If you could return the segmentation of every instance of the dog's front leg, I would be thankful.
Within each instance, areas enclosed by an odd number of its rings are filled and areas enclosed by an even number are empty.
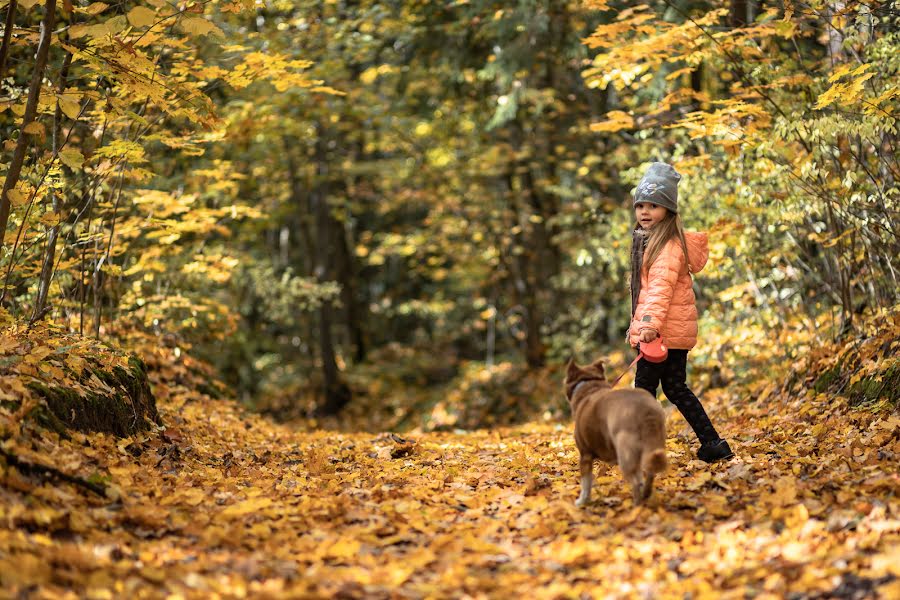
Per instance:
[[[585,453],[581,453],[579,463],[581,478],[581,493],[579,497],[576,501],[576,506],[582,506],[590,500],[591,490],[593,483],[593,459],[592,455]]]

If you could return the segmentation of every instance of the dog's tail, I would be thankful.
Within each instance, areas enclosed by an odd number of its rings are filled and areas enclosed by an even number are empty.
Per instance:
[[[643,472],[656,474],[665,470],[667,465],[667,460],[665,450],[660,448],[648,452],[644,452],[641,457],[641,465]]]

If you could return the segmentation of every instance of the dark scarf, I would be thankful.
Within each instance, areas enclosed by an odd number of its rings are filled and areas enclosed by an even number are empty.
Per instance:
[[[631,276],[630,285],[632,305],[631,306],[631,315],[633,320],[641,288],[641,271],[643,258],[650,235],[650,231],[637,227],[633,232],[631,252]]]

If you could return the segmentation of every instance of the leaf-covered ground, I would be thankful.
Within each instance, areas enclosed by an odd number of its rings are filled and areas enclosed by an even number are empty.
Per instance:
[[[100,434],[8,439],[3,446],[25,460],[53,463],[60,471],[109,485],[105,497],[49,476],[5,467],[0,488],[0,576],[4,597],[211,597],[472,598],[669,597],[900,598],[900,506],[897,501],[900,417],[849,410],[827,397],[787,400],[775,397],[752,401],[723,394],[705,396],[714,419],[736,448],[736,459],[713,467],[692,459],[688,427],[677,414],[669,421],[669,472],[659,480],[649,506],[634,508],[617,468],[601,466],[593,504],[582,511],[573,505],[578,489],[575,449],[568,424],[540,424],[471,433],[392,434],[299,432],[238,411],[233,404],[156,384],[167,432],[122,439]]]

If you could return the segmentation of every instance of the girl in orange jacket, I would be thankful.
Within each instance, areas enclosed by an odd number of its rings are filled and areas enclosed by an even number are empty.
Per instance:
[[[677,209],[677,184],[681,177],[671,165],[657,162],[651,164],[635,191],[633,204],[637,223],[633,232],[631,260],[632,269],[631,278],[632,314],[628,340],[636,348],[640,342],[651,342],[660,336],[668,351],[668,357],[663,363],[653,363],[642,358],[638,363],[634,386],[645,389],[655,396],[660,382],[667,398],[679,409],[701,442],[697,457],[707,462],[731,458],[733,454],[727,442],[718,435],[701,403],[686,384],[686,365],[688,351],[696,345],[698,316],[692,284],[692,274],[704,268],[708,257],[707,234],[684,231]]]

